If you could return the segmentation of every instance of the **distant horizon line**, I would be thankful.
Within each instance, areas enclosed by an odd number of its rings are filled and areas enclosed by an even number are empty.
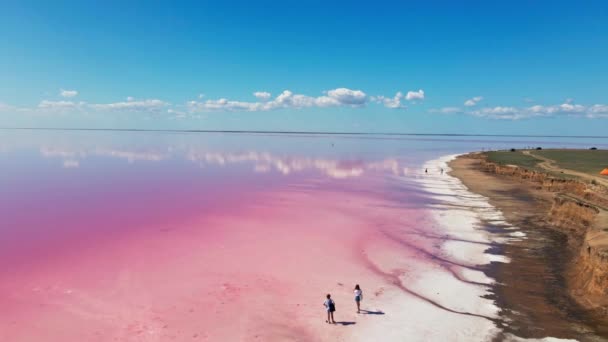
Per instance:
[[[554,135],[532,134],[483,134],[461,133],[416,133],[394,132],[343,132],[321,131],[300,131],[278,130],[216,130],[194,129],[154,129],[132,128],[73,128],[51,127],[0,127],[0,130],[28,130],[51,131],[97,131],[120,132],[154,132],[177,133],[216,133],[239,134],[283,134],[306,135],[353,135],[370,136],[374,135],[395,136],[444,136],[467,137],[527,137],[550,138],[608,138],[608,136],[588,135]]]

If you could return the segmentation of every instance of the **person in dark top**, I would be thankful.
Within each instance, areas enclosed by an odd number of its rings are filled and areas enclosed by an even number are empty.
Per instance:
[[[334,319],[334,313],[336,310],[335,306],[335,302],[331,299],[331,295],[327,293],[325,302],[323,304],[326,308],[327,314],[327,318],[326,323],[331,323],[335,324],[336,323]]]

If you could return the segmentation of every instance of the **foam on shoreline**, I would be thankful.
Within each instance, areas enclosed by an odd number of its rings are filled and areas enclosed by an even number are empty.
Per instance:
[[[468,281],[484,284],[493,284],[495,280],[488,277],[481,271],[467,269],[467,265],[476,266],[488,265],[493,262],[510,263],[509,258],[503,255],[488,252],[491,245],[504,244],[514,241],[524,239],[526,235],[515,227],[506,222],[505,218],[501,211],[490,204],[488,198],[471,192],[458,178],[448,175],[451,170],[448,164],[459,155],[449,155],[424,163],[423,168],[430,171],[418,179],[432,199],[439,201],[431,205],[430,213],[440,227],[446,235],[446,240],[440,247],[445,258],[463,265],[458,272]],[[487,288],[482,290],[479,285],[474,285],[460,282],[456,279],[440,279],[446,288],[454,289],[454,295],[445,297],[442,302],[447,305],[454,306],[466,304],[468,310],[475,310],[483,312],[490,318],[498,319],[499,309],[491,299],[482,298],[483,294],[489,293]],[[470,326],[460,328],[476,331],[481,340],[490,340],[501,331],[496,327],[488,328],[487,323],[479,325],[471,320]],[[531,340],[510,335],[502,337],[514,341],[567,341],[550,337]],[[492,233],[488,228],[493,226],[501,229],[502,233]]]
[[[431,218],[431,234],[427,239],[433,239],[435,249],[424,252],[432,255],[426,263],[412,262],[407,273],[399,278],[402,285],[420,297],[414,298],[401,292],[393,291],[382,300],[381,306],[391,313],[392,318],[367,327],[360,340],[371,340],[380,336],[385,340],[402,340],[404,336],[413,341],[441,340],[462,341],[489,341],[501,331],[493,322],[498,319],[499,309],[491,299],[483,298],[490,294],[490,286],[495,280],[485,275],[480,266],[495,262],[508,262],[507,258],[501,255],[487,254],[486,250],[494,243],[504,243],[507,238],[492,235],[483,228],[483,220],[499,221],[506,226],[503,216],[488,203],[486,198],[469,192],[458,179],[447,174],[449,168],[447,163],[456,156],[448,156],[429,161],[422,166],[430,171],[421,175],[417,175],[414,181],[423,189],[429,202],[425,207],[426,215]],[[429,301],[424,302],[421,297]]]

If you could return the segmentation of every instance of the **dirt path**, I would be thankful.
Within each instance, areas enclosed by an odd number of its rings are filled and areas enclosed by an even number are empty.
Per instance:
[[[608,180],[604,179],[600,177],[590,175],[586,173],[576,171],[559,167],[554,160],[532,153],[532,151],[521,151],[525,154],[543,161],[538,164],[538,166],[548,171],[567,174],[591,181],[592,179],[598,183],[608,187]]]

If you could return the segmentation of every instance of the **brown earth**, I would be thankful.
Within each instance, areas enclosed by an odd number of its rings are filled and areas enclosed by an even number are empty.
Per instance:
[[[556,179],[547,174],[487,162],[481,153],[462,156],[451,162],[452,175],[460,179],[472,191],[489,198],[490,203],[502,211],[507,221],[526,234],[526,238],[496,247],[511,259],[510,263],[493,265],[487,273],[498,281],[493,290],[495,300],[501,308],[502,327],[505,332],[527,338],[555,337],[577,339],[583,341],[608,341],[608,233],[603,229],[608,228],[608,214],[603,207],[608,201],[603,195],[603,189],[595,189],[583,182],[572,180]],[[489,222],[488,227],[498,234],[507,232]]]

